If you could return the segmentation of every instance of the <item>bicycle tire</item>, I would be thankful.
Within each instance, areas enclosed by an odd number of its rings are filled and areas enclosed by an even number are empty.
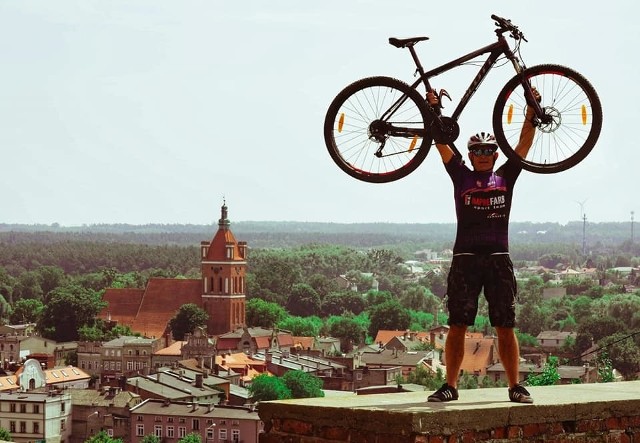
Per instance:
[[[566,170],[578,164],[591,152],[599,137],[602,125],[602,107],[597,92],[588,80],[576,71],[561,65],[546,64],[531,67],[509,80],[500,93],[494,106],[493,117],[494,134],[501,149],[507,157],[521,162],[523,169],[536,173],[554,173]],[[527,78],[542,96],[541,107],[554,118],[549,124],[540,124],[537,128],[531,148],[524,160],[514,150],[517,145],[525,115],[526,101],[521,83],[522,77]]]
[[[415,170],[425,159],[431,145],[431,137],[407,137],[387,135],[381,157],[375,155],[381,144],[372,134],[372,122],[377,121],[394,102],[403,97],[407,98],[393,115],[402,118],[401,122],[394,118],[389,121],[413,129],[423,130],[423,134],[427,135],[429,113],[424,99],[417,90],[413,89],[406,83],[390,77],[369,77],[357,81],[344,88],[332,101],[325,116],[324,129],[325,144],[333,161],[347,174],[359,180],[371,183],[385,183],[394,181],[404,177]]]

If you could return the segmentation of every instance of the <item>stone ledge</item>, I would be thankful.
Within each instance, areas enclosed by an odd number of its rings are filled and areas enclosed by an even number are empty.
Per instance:
[[[628,434],[632,440],[621,438],[588,441],[633,441],[633,434],[640,438],[640,381],[614,383],[565,385],[528,388],[535,400],[535,404],[516,404],[508,401],[506,388],[461,390],[459,401],[444,403],[426,403],[427,392],[409,392],[385,394],[357,395],[346,392],[344,396],[265,402],[259,404],[259,415],[265,424],[266,433],[261,435],[260,442],[265,443],[280,441],[321,443],[333,441],[392,442],[420,442],[441,441],[498,441],[502,439],[539,442],[543,435],[548,442],[551,435],[602,434]]]

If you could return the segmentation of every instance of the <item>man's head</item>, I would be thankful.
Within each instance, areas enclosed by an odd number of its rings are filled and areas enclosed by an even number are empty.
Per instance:
[[[494,136],[487,132],[480,132],[470,137],[469,142],[468,140],[469,157],[475,171],[491,171],[493,168],[498,155],[497,150],[498,146]]]

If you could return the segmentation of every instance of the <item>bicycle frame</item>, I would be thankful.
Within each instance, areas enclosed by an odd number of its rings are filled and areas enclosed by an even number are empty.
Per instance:
[[[425,72],[423,68],[413,45],[407,46],[415,63],[419,77],[414,83],[410,85],[412,89],[416,89],[420,83],[424,84],[427,92],[433,90],[428,80],[485,54],[489,54],[485,61],[460,100],[450,118],[456,122],[469,102],[499,58],[503,55],[511,62],[517,74],[521,74],[526,67],[512,51],[506,39],[502,34],[500,29],[495,31],[498,35],[497,41],[435,68]],[[527,80],[523,78],[522,83],[525,90],[525,94],[534,108],[536,116],[541,121],[544,117],[544,111],[534,98],[531,86]],[[424,136],[416,131],[410,131],[405,128],[392,127],[392,131],[395,135],[404,136],[411,136],[415,135]],[[406,96],[399,99],[380,119],[384,122],[406,100]],[[429,106],[435,121],[443,128],[440,109]],[[454,144],[449,143],[456,154],[461,155]]]

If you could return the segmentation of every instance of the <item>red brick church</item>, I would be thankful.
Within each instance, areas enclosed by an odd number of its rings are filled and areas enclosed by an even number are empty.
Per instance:
[[[151,338],[165,337],[167,345],[172,341],[171,333],[167,325],[183,304],[192,303],[197,305],[207,312],[209,316],[207,331],[209,335],[220,335],[245,326],[245,277],[247,262],[247,242],[237,242],[230,228],[227,205],[223,203],[217,231],[211,241],[202,241],[200,247],[201,279],[183,279],[151,278],[144,289],[124,288],[110,288],[106,290],[103,298],[108,304],[97,317],[119,324],[128,326],[134,331]]]

